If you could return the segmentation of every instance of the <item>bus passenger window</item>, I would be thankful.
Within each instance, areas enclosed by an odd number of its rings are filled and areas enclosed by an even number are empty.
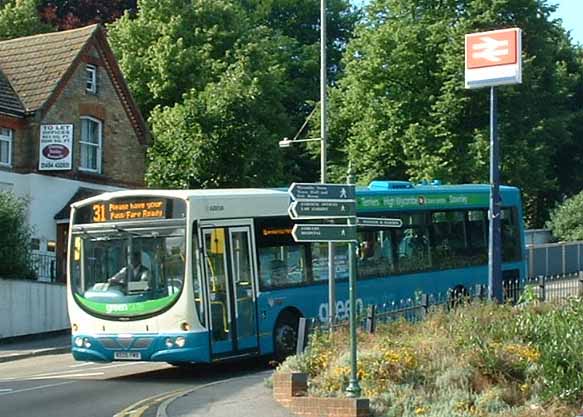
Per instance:
[[[303,284],[307,281],[305,248],[304,246],[289,246],[272,246],[259,248],[259,258],[260,280],[261,288],[276,288],[299,285]]]
[[[359,233],[358,274],[359,278],[380,277],[388,275],[392,273],[394,268],[393,252],[391,235],[389,231],[367,231]]]
[[[312,277],[315,282],[323,281],[327,281],[329,276],[328,259],[328,243],[322,242],[316,242],[311,244],[311,259]],[[334,257],[335,279],[347,279],[349,274],[348,253],[348,245],[343,243],[336,243],[334,246]]]
[[[506,208],[501,210],[501,229],[502,251],[502,257],[504,262],[518,261],[521,257],[520,245],[521,245],[516,219],[516,211],[513,209]]]
[[[425,270],[431,267],[431,261],[426,228],[409,228],[404,230],[398,247],[399,259],[399,266],[400,272],[412,272]]]

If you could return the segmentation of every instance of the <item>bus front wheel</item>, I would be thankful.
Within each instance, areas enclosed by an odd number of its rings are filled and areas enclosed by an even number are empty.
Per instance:
[[[298,323],[299,319],[298,316],[290,312],[284,312],[279,318],[276,324],[274,334],[274,357],[276,361],[281,362],[286,358],[295,353],[298,335]]]

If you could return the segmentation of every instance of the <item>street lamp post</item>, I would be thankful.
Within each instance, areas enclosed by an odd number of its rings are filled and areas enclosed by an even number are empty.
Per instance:
[[[321,132],[320,138],[302,139],[297,138],[306,125],[313,112],[308,117],[296,135],[292,140],[285,138],[279,142],[279,147],[289,147],[292,143],[299,142],[305,142],[319,140],[321,149],[320,170],[320,181],[323,185],[327,180],[327,140],[328,136],[327,127],[327,92],[326,43],[327,42],[326,31],[326,0],[321,0],[320,15],[320,110],[321,108],[320,127]],[[336,317],[335,280],[334,251],[334,242],[328,242],[328,271],[329,297],[328,318],[331,331]]]

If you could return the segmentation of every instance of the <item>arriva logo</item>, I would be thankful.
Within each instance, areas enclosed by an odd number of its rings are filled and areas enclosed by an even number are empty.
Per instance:
[[[336,318],[340,320],[347,319],[349,318],[351,305],[350,300],[346,300],[344,301],[340,300],[336,302]],[[329,308],[328,303],[322,303],[319,307],[319,317],[320,321],[324,322],[328,320],[329,312]],[[358,298],[356,301],[356,313],[358,314],[363,311],[364,304],[362,299]]]
[[[127,304],[107,304],[106,307],[106,312],[108,313],[112,313],[127,312],[129,309]]]

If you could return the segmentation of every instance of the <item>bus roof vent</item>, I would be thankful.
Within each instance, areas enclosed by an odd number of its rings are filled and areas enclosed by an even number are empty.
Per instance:
[[[435,179],[430,180],[424,179],[418,183],[418,185],[423,186],[438,186],[442,185],[442,184],[441,180]]]
[[[401,189],[410,189],[414,187],[414,185],[407,181],[372,181],[368,187],[371,190],[380,190]]]

